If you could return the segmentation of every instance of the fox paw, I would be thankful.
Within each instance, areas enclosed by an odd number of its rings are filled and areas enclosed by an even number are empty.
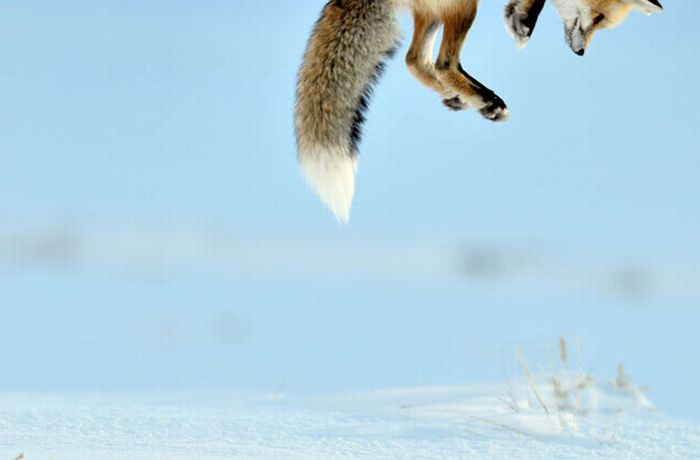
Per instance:
[[[504,101],[500,97],[493,93],[486,102],[486,105],[480,109],[481,115],[487,119],[495,122],[508,120],[509,113],[508,109]]]
[[[469,104],[461,99],[459,96],[454,96],[454,97],[443,99],[443,104],[449,109],[453,111],[459,111],[467,109],[469,106]]]
[[[537,17],[531,19],[527,12],[522,10],[519,2],[516,0],[508,4],[505,9],[505,23],[507,32],[516,39],[516,44],[518,48],[524,48],[528,43],[534,30],[535,20],[536,22]]]

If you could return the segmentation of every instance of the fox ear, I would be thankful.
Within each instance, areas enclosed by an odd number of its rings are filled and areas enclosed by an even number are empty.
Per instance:
[[[623,0],[624,2],[648,15],[655,13],[661,12],[663,9],[663,7],[658,0]]]

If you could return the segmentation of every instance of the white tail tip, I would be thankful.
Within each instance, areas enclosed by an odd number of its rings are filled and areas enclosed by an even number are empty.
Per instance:
[[[299,158],[300,165],[306,180],[318,195],[325,206],[332,211],[338,221],[345,223],[349,223],[351,205],[354,194],[355,182],[355,175],[357,168],[357,160],[347,147],[335,147],[300,153]]]

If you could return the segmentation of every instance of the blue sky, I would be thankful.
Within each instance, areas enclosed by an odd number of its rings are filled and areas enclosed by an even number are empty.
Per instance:
[[[295,77],[303,49],[323,2],[183,1],[22,1],[0,6],[0,224],[5,244],[62,229],[79,235],[80,263],[0,261],[0,300],[0,390],[106,391],[287,388],[323,392],[387,386],[498,380],[517,346],[535,353],[563,333],[582,336],[597,371],[612,373],[617,360],[624,361],[635,378],[656,388],[652,398],[669,412],[689,416],[700,412],[693,399],[700,377],[691,363],[697,348],[700,233],[697,147],[698,59],[694,23],[700,4],[667,0],[665,13],[648,18],[636,13],[617,29],[598,33],[584,59],[575,56],[564,43],[562,26],[551,4],[546,7],[529,47],[518,51],[502,26],[500,2],[484,2],[463,53],[464,68],[503,97],[512,112],[508,123],[492,125],[473,112],[451,113],[395,59],[378,88],[366,126],[351,225],[340,227],[305,187],[296,168],[292,118]],[[402,270],[406,248],[456,248],[466,244],[522,248],[571,271],[539,277],[539,284],[493,280],[468,282],[437,276],[392,277]],[[640,266],[668,281],[656,294],[630,305],[595,289],[580,288],[578,279],[612,266]],[[201,250],[212,234],[249,255],[246,266],[233,254],[211,269],[213,249]],[[347,247],[358,248],[364,257],[333,256]],[[403,15],[404,50],[412,29]],[[382,254],[383,275],[377,274],[375,253]],[[119,257],[125,245],[132,253],[126,265]],[[151,254],[146,270],[139,263],[141,252]],[[171,251],[184,263],[172,268]],[[286,247],[304,249],[285,256]]]

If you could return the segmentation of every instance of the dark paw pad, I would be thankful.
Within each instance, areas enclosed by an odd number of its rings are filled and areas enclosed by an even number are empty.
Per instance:
[[[461,100],[459,96],[454,97],[445,99],[442,101],[445,106],[451,110],[456,111],[464,110],[468,106],[465,102]]]
[[[515,38],[517,46],[520,48],[524,47],[529,41],[534,29],[537,18],[536,16],[532,17],[522,10],[517,3],[510,3],[505,10],[505,21],[508,32]]]
[[[494,94],[487,100],[486,105],[480,109],[480,113],[486,118],[494,122],[499,121],[503,121],[507,120],[509,113],[508,109],[504,101],[498,96]]]

